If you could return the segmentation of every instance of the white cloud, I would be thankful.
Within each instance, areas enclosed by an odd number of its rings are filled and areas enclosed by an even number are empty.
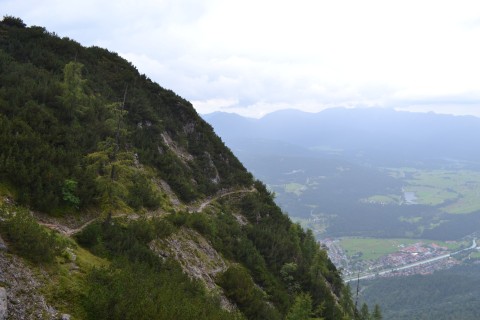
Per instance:
[[[134,63],[140,71],[167,88],[192,101],[199,110],[235,110],[243,114],[258,115],[280,108],[299,108],[310,111],[316,111],[333,106],[378,106],[402,108],[413,110],[476,114],[480,93],[480,83],[477,78],[480,73],[480,4],[470,0],[444,1],[420,1],[350,0],[328,1],[306,0],[289,1],[285,0],[226,0],[161,0],[139,1],[126,0],[113,2],[88,0],[79,2],[54,0],[38,1],[0,0],[0,7],[8,14],[19,16],[28,24],[42,25],[62,36],[73,38],[85,45],[101,45],[117,52]],[[449,103],[442,103],[443,99],[448,99]]]
[[[193,106],[198,110],[198,112],[202,114],[206,114],[221,110],[222,111],[223,111],[234,108],[238,105],[238,100],[234,99],[208,99],[210,100],[198,101],[192,101]]]

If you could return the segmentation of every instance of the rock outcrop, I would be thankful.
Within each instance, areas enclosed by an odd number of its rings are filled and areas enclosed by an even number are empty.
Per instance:
[[[40,292],[41,283],[26,264],[19,257],[0,251],[0,283],[5,285],[6,288],[0,288],[0,320],[4,319],[43,320],[50,320],[57,319],[57,311],[52,307],[48,305],[44,296]]]
[[[8,310],[7,293],[5,288],[1,287],[0,288],[0,320],[4,320],[7,319],[8,314]]]

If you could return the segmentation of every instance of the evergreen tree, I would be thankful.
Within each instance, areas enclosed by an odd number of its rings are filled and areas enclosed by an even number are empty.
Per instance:
[[[383,318],[383,316],[382,316],[380,307],[377,303],[374,308],[374,310],[372,314],[372,320],[382,320]]]
[[[78,209],[80,204],[80,200],[78,196],[75,195],[78,183],[77,182],[77,181],[70,179],[66,179],[64,182],[62,189],[63,200],[67,202],[70,205],[77,209]]]
[[[355,308],[352,295],[351,292],[351,288],[349,284],[347,284],[347,285],[343,287],[340,302],[341,306],[344,311],[346,316],[350,316],[354,314],[354,310]]]
[[[21,28],[25,28],[26,26],[22,19],[15,17],[7,15],[5,16],[4,16],[2,21],[0,22],[3,24],[7,26]]]
[[[312,300],[309,294],[302,293],[296,296],[295,301],[287,315],[285,320],[307,320],[311,319],[312,311]]]
[[[370,320],[370,314],[368,306],[366,303],[363,303],[361,308],[360,310],[359,319],[362,320]]]
[[[64,66],[64,79],[62,85],[63,92],[61,98],[64,108],[63,108],[67,122],[73,120],[77,114],[82,114],[86,112],[88,105],[88,97],[85,91],[86,80],[83,79],[81,73],[83,66],[81,63],[75,62],[70,62]]]
[[[128,194],[127,186],[130,181],[134,171],[133,166],[133,155],[129,152],[116,152],[117,145],[112,138],[108,138],[107,140],[99,144],[98,151],[92,153],[87,156],[88,169],[91,174],[95,176],[96,187],[99,195],[98,199],[103,213],[107,220],[110,220],[113,213],[122,208],[126,208],[125,200]]]

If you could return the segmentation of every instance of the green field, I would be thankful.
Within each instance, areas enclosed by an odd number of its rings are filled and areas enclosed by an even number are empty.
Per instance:
[[[392,194],[388,195],[375,195],[361,200],[364,202],[379,204],[398,204],[402,201],[402,197],[399,195],[395,195]]]
[[[300,196],[307,188],[307,187],[301,184],[297,183],[287,183],[289,184],[285,184],[284,189],[285,192],[288,193],[293,193],[298,196]]]
[[[406,222],[414,224],[419,222],[422,221],[423,218],[421,217],[405,217],[401,216],[400,218],[399,216],[399,221],[404,222]]]
[[[466,214],[480,211],[480,172],[465,170],[454,171],[448,170],[421,170],[410,168],[399,168],[397,169],[388,169],[389,174],[393,177],[401,180],[405,183],[404,192],[412,192],[416,198],[414,203],[433,206],[439,206],[443,212],[453,214]],[[362,200],[367,202],[389,204],[403,202],[403,195],[374,195]]]
[[[322,217],[322,215],[315,215],[315,216],[311,218],[291,217],[290,216],[291,220],[295,223],[299,223],[304,229],[311,229],[314,233],[315,234],[321,233],[325,231],[328,224],[326,223],[327,219],[326,217]]]
[[[420,242],[426,245],[429,244],[434,243],[440,246],[446,247],[450,250],[454,251],[460,248],[460,247],[468,245],[466,242],[449,242],[428,240],[410,239],[386,239],[364,238],[352,238],[343,238],[339,241],[341,246],[349,257],[358,257],[363,260],[375,260],[383,256],[399,251],[404,246],[408,246]]]
[[[340,240],[340,244],[345,251],[349,257],[358,256],[360,255],[362,260],[375,260],[385,255],[398,251],[401,245],[407,246],[418,242],[418,240],[412,239],[385,239],[363,238],[344,238]]]

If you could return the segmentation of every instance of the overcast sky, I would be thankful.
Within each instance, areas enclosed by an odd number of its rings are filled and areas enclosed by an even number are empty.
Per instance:
[[[115,51],[133,63],[143,73],[160,84],[192,102],[199,113],[207,113],[219,110],[257,117],[278,109],[293,108],[308,111],[318,111],[331,107],[383,107],[415,111],[431,111],[442,113],[480,115],[480,2],[463,0],[437,1],[303,0],[154,0],[80,1],[58,0],[0,0],[0,14],[21,17],[27,25],[41,25],[62,37],[67,36],[87,46],[96,45]]]

